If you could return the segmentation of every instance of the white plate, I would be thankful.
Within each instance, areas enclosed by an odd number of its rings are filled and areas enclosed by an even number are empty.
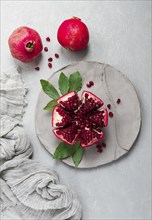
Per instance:
[[[137,137],[140,129],[141,121],[141,117],[139,101],[136,93],[134,88],[132,84],[127,77],[113,67],[109,65],[101,63],[93,62],[89,62],[85,61],[74,64],[69,65],[61,69],[53,74],[48,80],[58,89],[58,83],[59,73],[64,72],[68,77],[72,72],[78,71],[81,73],[83,80],[83,85],[82,89],[79,93],[81,96],[82,91],[86,90],[90,91],[100,97],[105,103],[104,107],[106,107],[110,102],[111,106],[111,110],[115,116],[113,118],[109,118],[109,122],[108,127],[103,129],[105,136],[103,140],[107,146],[102,153],[98,153],[95,146],[90,147],[86,149],[82,160],[78,168],[89,168],[96,167],[101,165],[106,164],[118,159],[129,151]],[[50,154],[53,154],[55,150],[59,143],[59,140],[55,137],[53,133],[51,124],[52,116],[51,112],[43,110],[43,107],[51,100],[42,90],[39,95],[37,104],[36,109],[35,119],[36,133],[40,141]],[[70,158],[61,161],[71,166],[74,166],[72,159]],[[94,86],[88,89],[85,84],[92,80],[94,82]],[[117,98],[121,98],[121,103],[118,105],[116,102]]]

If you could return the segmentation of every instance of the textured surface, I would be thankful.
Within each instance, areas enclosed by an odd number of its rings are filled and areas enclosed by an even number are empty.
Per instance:
[[[59,219],[63,220],[68,219],[81,219],[81,206],[75,193],[70,189],[60,183],[56,172],[48,167],[30,158],[33,152],[30,141],[24,130],[23,126],[21,124],[26,103],[25,94],[26,96],[26,89],[22,80],[21,74],[14,68],[1,74],[1,81],[0,96],[2,97],[1,102],[1,120],[0,149],[0,184],[1,188],[0,201],[0,211],[3,220],[14,219],[14,220],[21,219],[40,219],[38,220],[49,219],[55,220]]]
[[[99,154],[96,149],[95,145],[86,149],[82,160],[80,164],[79,163],[79,168],[90,168],[95,167],[106,164],[118,159],[129,151],[133,144],[140,130],[141,118],[139,102],[135,91],[130,81],[120,72],[113,67],[109,65],[104,64],[95,62],[80,62],[76,64],[69,65],[55,73],[49,80],[58,89],[58,79],[61,72],[63,72],[68,76],[75,71],[79,71],[82,75],[83,83],[82,89],[79,93],[80,97],[83,90],[87,90],[95,94],[102,99],[104,103],[105,108],[109,102],[111,105],[111,110],[115,116],[112,118],[109,117],[109,123],[108,127],[104,128],[103,131],[105,135],[102,142],[106,143],[107,147],[103,150],[102,154]],[[41,142],[52,155],[60,142],[54,135],[52,131],[52,126],[51,121],[52,113],[49,111],[44,111],[43,109],[47,104],[50,100],[50,99],[42,90],[39,96],[38,101],[36,106],[35,123],[36,132]],[[75,166],[72,160],[71,157],[63,161],[71,166]],[[94,85],[91,89],[87,89],[86,85],[86,84],[93,79]],[[121,98],[121,103],[118,105],[116,102],[117,98]]]
[[[137,220],[150,219],[151,179],[151,125],[150,127],[151,79],[151,5],[150,1],[79,1],[68,1],[64,2],[54,1],[47,1],[43,2],[39,1],[21,2],[8,1],[2,2],[1,25],[1,63],[3,71],[15,63],[18,64],[23,68],[23,76],[30,90],[28,94],[29,103],[24,120],[24,125],[34,147],[34,159],[42,162],[52,167],[57,171],[64,182],[75,189],[83,205],[83,219],[97,220],[114,219],[135,219]],[[142,125],[139,137],[132,150],[124,157],[116,162],[96,169],[86,170],[78,170],[71,168],[60,161],[52,160],[49,153],[42,147],[37,138],[34,127],[34,111],[40,89],[39,79],[43,78],[47,79],[52,73],[64,66],[82,60],[89,60],[107,63],[117,68],[127,76],[135,86],[141,103]],[[39,31],[44,41],[44,46],[49,45],[49,53],[43,53],[42,57],[35,62],[29,65],[24,65],[14,61],[10,55],[7,44],[8,37],[14,29],[21,25],[25,25],[33,27]],[[90,31],[90,43],[88,49],[80,53],[72,53],[61,48],[56,39],[57,26],[65,19],[74,15],[80,17],[86,22]],[[47,58],[54,55],[55,51],[60,54],[60,59],[54,60],[52,71],[47,66]],[[35,72],[34,68],[37,64],[41,67],[41,71]],[[50,43],[45,42],[45,38],[50,35],[52,42]]]

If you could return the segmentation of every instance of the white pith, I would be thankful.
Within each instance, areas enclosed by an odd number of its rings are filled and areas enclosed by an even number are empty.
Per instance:
[[[57,126],[56,125],[56,124],[61,122],[63,117],[59,115],[60,114],[56,111],[54,111],[54,114],[53,127]]]

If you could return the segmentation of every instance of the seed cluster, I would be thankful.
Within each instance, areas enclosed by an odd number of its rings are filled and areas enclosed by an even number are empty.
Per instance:
[[[95,98],[94,98],[90,96],[88,96],[87,92],[85,95],[85,103],[82,108],[82,110],[84,113],[92,111],[96,109],[99,109],[103,104]]]
[[[74,124],[73,123],[70,127],[62,128],[58,130],[56,130],[56,134],[59,135],[61,135],[63,138],[64,139],[68,142],[72,143],[75,138],[75,137],[77,133],[77,126]]]
[[[102,110],[103,111],[93,113],[90,117],[91,120],[98,125],[104,127],[104,116],[105,112]]]
[[[97,97],[95,97],[91,96],[92,93],[87,92],[83,97],[83,101],[79,100],[77,93],[75,94],[74,95],[72,91],[70,94],[69,92],[69,97],[65,97],[68,95],[63,96],[63,97],[58,103],[62,106],[59,106],[58,111],[59,115],[64,118],[65,116],[65,119],[61,121],[61,123],[55,125],[61,125],[64,127],[62,128],[57,128],[58,132],[55,134],[60,137],[58,138],[64,139],[65,142],[69,143],[70,141],[72,144],[75,139],[77,135],[81,141],[81,145],[84,146],[88,146],[92,145],[100,140],[103,136],[102,127],[106,126],[105,115],[106,113],[107,115],[107,109],[106,112],[103,110],[98,110],[103,104],[101,100],[101,103]]]
[[[60,127],[66,126],[67,125],[72,122],[72,118],[71,117],[64,109],[64,107],[63,109],[60,105],[59,107],[55,107],[57,108],[53,111],[59,112],[57,113],[59,114],[61,118],[60,117],[61,121],[62,122],[57,122],[55,125],[55,126]]]
[[[73,95],[72,97],[70,97],[65,101],[61,101],[58,103],[66,109],[69,110],[73,110],[77,109],[78,105],[78,100],[79,98],[77,94]]]
[[[94,142],[94,138],[95,140],[100,139],[100,134],[95,131],[96,130],[90,129],[86,130],[85,128],[81,130],[81,144],[88,145],[92,144]]]

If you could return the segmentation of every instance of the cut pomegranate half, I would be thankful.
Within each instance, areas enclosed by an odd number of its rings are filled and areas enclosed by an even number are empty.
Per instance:
[[[55,129],[53,131],[56,137],[70,145],[74,145],[78,140],[78,138],[77,138],[79,134],[78,128],[74,122],[73,124],[72,124],[67,127]]]
[[[67,110],[69,110],[69,111],[77,109],[78,105],[79,98],[76,92],[74,91],[68,93],[67,94],[60,97],[57,101],[59,104]]]
[[[106,108],[104,109],[100,110],[102,111],[97,111],[90,116],[91,121],[95,123],[97,125],[102,127],[106,127],[108,124],[108,112]]]
[[[89,146],[91,146],[99,142],[101,142],[99,141],[103,138],[104,134],[103,132],[98,132],[93,129],[85,128],[81,130],[81,145],[84,149],[85,148]]]
[[[66,126],[72,122],[72,117],[67,113],[63,107],[59,106],[55,106],[52,113],[52,126],[55,127],[62,127]]]

